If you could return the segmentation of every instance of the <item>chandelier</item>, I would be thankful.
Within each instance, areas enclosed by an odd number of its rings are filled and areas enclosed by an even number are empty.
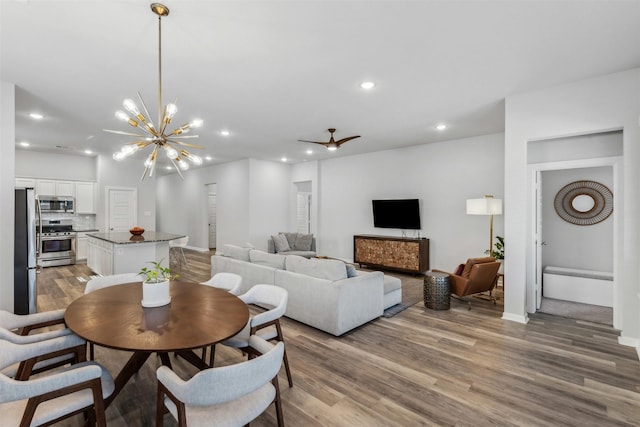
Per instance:
[[[189,161],[196,165],[202,165],[202,158],[191,153],[183,147],[202,148],[202,146],[191,144],[184,141],[185,139],[198,138],[198,135],[184,135],[194,128],[200,127],[204,121],[200,119],[195,119],[170,131],[167,129],[177,111],[175,101],[163,107],[162,100],[162,41],[161,20],[163,16],[169,15],[169,9],[164,5],[157,3],[153,3],[150,8],[158,17],[158,47],[159,51],[158,60],[158,116],[157,127],[153,122],[143,99],[138,91],[138,96],[142,110],[138,106],[132,99],[124,99],[123,106],[128,112],[120,110],[115,113],[116,117],[144,133],[125,132],[105,129],[105,131],[121,135],[133,136],[139,139],[123,146],[120,151],[113,154],[113,158],[119,162],[150,145],[154,148],[144,162],[145,167],[141,180],[147,176],[152,177],[159,151],[164,150],[166,156],[174,166],[181,178],[183,178],[181,171],[189,169]]]

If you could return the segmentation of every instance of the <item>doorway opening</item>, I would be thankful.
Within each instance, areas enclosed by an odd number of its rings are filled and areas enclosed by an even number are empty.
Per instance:
[[[215,250],[217,246],[217,235],[216,231],[217,215],[217,185],[214,183],[206,185],[207,189],[207,203],[208,233],[208,245],[210,250]]]
[[[616,248],[620,238],[620,223],[616,206],[620,206],[619,188],[622,177],[622,131],[615,131],[530,142],[528,146],[529,167],[531,184],[532,232],[531,266],[529,270],[527,307],[529,312],[536,311],[616,326],[621,316],[617,299],[616,274],[618,261]],[[584,196],[590,191],[578,191],[567,196],[566,189],[579,183],[596,183],[614,196],[608,201],[613,210],[611,214],[598,221],[579,223],[567,215],[567,209],[576,213],[584,211],[585,216],[603,206],[603,201],[586,200]],[[598,202],[591,205],[580,205],[588,201]]]

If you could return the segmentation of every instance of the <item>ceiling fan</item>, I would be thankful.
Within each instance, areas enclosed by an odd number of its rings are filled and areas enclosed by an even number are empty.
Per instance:
[[[325,146],[328,150],[333,151],[340,147],[344,143],[356,138],[360,137],[360,135],[343,138],[337,141],[334,140],[334,135],[333,135],[336,130],[335,128],[329,128],[328,130],[331,135],[330,140],[327,142],[312,141],[304,140],[298,140],[301,142],[305,142],[319,144]]]

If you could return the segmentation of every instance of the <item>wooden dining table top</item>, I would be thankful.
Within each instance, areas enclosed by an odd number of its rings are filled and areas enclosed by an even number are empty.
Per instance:
[[[249,311],[247,305],[237,297],[224,290],[195,283],[176,281],[171,281],[170,288],[171,302],[164,306],[149,308],[142,307],[142,282],[110,286],[84,295],[70,304],[65,313],[65,322],[72,331],[86,340],[102,346],[116,349],[149,352],[167,352],[199,348],[223,341],[237,334],[246,324],[249,318]]]

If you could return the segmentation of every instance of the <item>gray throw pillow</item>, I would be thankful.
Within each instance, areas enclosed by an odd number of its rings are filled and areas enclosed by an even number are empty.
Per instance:
[[[294,250],[303,251],[310,251],[311,249],[312,244],[313,234],[298,234],[295,241],[294,246],[293,245]]]
[[[290,249],[294,249],[295,245],[296,238],[298,234],[297,232],[279,232],[279,234],[281,234],[285,236],[288,242]]]
[[[345,263],[346,267],[347,277],[349,278],[358,276],[357,275],[357,271],[354,265]]]
[[[286,236],[283,234],[279,234],[277,235],[273,235],[271,236],[275,246],[276,252],[283,252],[291,250],[291,249],[287,240]]]

